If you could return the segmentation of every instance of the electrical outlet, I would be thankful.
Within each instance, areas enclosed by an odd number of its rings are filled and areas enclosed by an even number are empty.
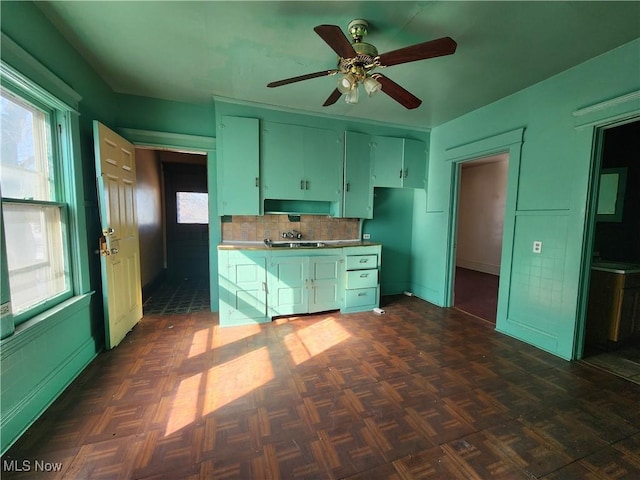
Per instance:
[[[371,237],[372,236],[368,233],[364,233],[363,236],[363,240],[369,240]]]
[[[539,254],[540,252],[541,254],[542,246],[542,241],[534,241],[533,244],[533,253]]]

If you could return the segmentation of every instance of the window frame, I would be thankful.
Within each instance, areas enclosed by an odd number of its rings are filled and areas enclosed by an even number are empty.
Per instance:
[[[72,226],[72,203],[75,198],[75,190],[72,185],[73,180],[72,130],[70,120],[73,109],[18,73],[9,69],[3,64],[0,73],[1,88],[8,94],[44,112],[48,119],[48,127],[50,155],[49,164],[53,178],[51,196],[52,200],[21,199],[3,196],[0,188],[0,200],[3,205],[32,205],[58,208],[60,212],[60,223],[63,258],[63,270],[65,274],[65,287],[63,291],[37,303],[19,313],[12,312],[14,325],[18,326],[56,306],[80,293],[77,275],[77,263],[74,257],[74,236],[79,232],[74,232]],[[6,235],[7,227],[3,226]]]

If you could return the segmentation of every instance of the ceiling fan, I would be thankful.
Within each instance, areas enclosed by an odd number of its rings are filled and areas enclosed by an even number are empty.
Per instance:
[[[399,85],[380,73],[370,73],[375,69],[426,59],[453,54],[458,46],[449,36],[398,49],[379,55],[377,49],[372,45],[361,40],[368,34],[368,22],[359,18],[349,23],[348,30],[354,42],[350,42],[338,26],[332,25],[319,25],[313,29],[339,56],[336,69],[326,70],[272,82],[266,86],[271,88],[320,77],[342,74],[337,86],[323,104],[323,106],[333,105],[344,93],[346,103],[358,103],[358,87],[361,83],[367,94],[371,95],[380,90],[408,109],[415,109],[423,102]]]

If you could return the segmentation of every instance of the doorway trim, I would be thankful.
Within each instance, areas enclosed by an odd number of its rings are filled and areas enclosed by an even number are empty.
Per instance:
[[[599,174],[602,162],[601,158],[604,134],[604,130],[640,119],[640,89],[633,92],[582,108],[571,113],[575,120],[575,131],[586,130],[591,142],[591,152],[589,176],[586,203],[586,209],[580,273],[578,289],[579,297],[577,304],[577,320],[574,336],[573,359],[579,360],[583,357],[586,326],[593,244],[594,243],[597,203],[597,194],[599,186]]]
[[[186,153],[207,155],[207,190],[215,193],[217,184],[216,177],[216,138],[212,137],[172,133],[168,132],[144,130],[125,128],[117,128],[117,132],[132,143],[138,148],[172,151]],[[209,254],[210,292],[211,311],[218,311],[219,305],[218,285],[216,280],[218,277],[217,246],[221,241],[221,225],[218,213],[216,195],[209,195]]]
[[[503,330],[507,318],[512,257],[515,231],[515,221],[522,145],[525,131],[524,127],[456,146],[446,149],[446,161],[450,162],[451,176],[449,223],[447,243],[447,259],[445,300],[447,308],[453,305],[455,261],[455,237],[457,229],[458,207],[458,202],[460,183],[460,167],[462,163],[494,155],[506,153],[509,159],[507,178],[506,195],[498,299],[498,305],[496,321],[496,330]]]

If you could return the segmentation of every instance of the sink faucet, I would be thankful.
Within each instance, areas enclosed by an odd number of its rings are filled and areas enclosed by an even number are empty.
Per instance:
[[[292,238],[302,239],[302,235],[299,231],[293,230],[290,231],[282,233],[282,237],[285,238],[289,238],[294,239]]]

